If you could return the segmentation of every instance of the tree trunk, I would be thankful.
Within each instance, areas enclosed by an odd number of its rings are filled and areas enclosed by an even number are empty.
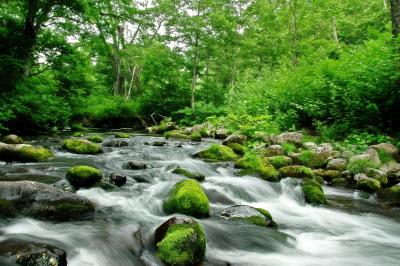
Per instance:
[[[399,35],[400,31],[400,0],[390,0],[391,9],[392,29],[393,36],[396,37]]]
[[[337,46],[337,48],[340,48],[339,37],[338,39],[337,28],[337,21],[335,15],[333,18],[333,36]]]
[[[191,103],[191,107],[193,111],[195,108],[195,94],[197,79],[197,70],[198,52],[198,48],[199,38],[197,32],[196,34],[195,41],[194,52],[192,76],[192,88]]]
[[[293,65],[298,65],[298,60],[300,52],[299,53],[298,40],[298,29],[296,12],[296,0],[291,0],[290,3],[290,9],[292,18],[291,25],[292,37],[293,53],[293,57],[292,59]]]

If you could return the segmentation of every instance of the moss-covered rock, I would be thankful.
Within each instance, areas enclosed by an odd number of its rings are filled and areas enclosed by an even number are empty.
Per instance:
[[[303,182],[302,188],[306,202],[315,205],[319,205],[326,204],[327,200],[324,193],[321,185],[317,182],[313,180],[307,179]]]
[[[190,140],[191,138],[191,137],[187,135],[183,132],[178,130],[172,130],[174,131],[170,131],[165,134],[165,138],[168,139],[187,140]]]
[[[168,197],[164,202],[163,206],[164,210],[167,214],[180,213],[188,215],[199,218],[202,217],[209,217],[209,202],[207,197],[199,183],[195,180],[189,179],[177,183],[170,191]]]
[[[314,177],[314,173],[312,169],[304,166],[294,165],[290,166],[288,166],[280,168],[279,171],[282,177],[304,178],[308,178],[312,179]]]
[[[326,153],[318,153],[314,151],[310,150],[305,151],[301,152],[297,159],[298,163],[305,166],[312,168],[322,168],[326,166],[326,161],[328,154]]]
[[[357,189],[370,193],[374,193],[381,189],[381,185],[379,181],[375,179],[369,178],[364,178],[359,180],[358,179],[356,186]]]
[[[89,166],[75,166],[70,168],[67,172],[66,177],[69,182],[75,187],[77,188],[84,187],[88,187],[92,186],[96,183],[101,180],[102,174],[100,170]]]
[[[177,125],[168,118],[167,118],[162,121],[161,121],[160,125],[150,127],[146,128],[147,132],[151,134],[162,134],[168,131],[169,131],[177,129]]]
[[[226,146],[217,144],[213,144],[212,146],[205,150],[201,151],[195,155],[195,157],[205,159],[211,161],[229,161],[237,159],[239,156],[230,148]]]
[[[191,171],[181,168],[177,168],[172,171],[175,174],[181,175],[187,177],[191,179],[194,179],[198,181],[203,181],[205,180],[205,176],[202,174],[198,172],[195,172]]]
[[[219,214],[219,216],[224,219],[228,220],[248,223],[260,226],[271,227],[275,229],[277,228],[277,225],[273,219],[271,215],[267,210],[260,208],[255,208],[250,206],[244,205],[236,205],[223,209]]]
[[[275,156],[271,157],[267,157],[268,162],[276,168],[280,168],[291,165],[293,162],[293,161],[290,157],[284,156]]]
[[[202,138],[202,136],[200,132],[195,132],[191,134],[190,137],[191,141],[193,141],[200,142]]]
[[[204,233],[200,225],[194,220],[188,217],[180,216],[175,216],[164,223],[159,227],[157,229],[154,236],[157,250],[157,255],[164,264],[177,266],[192,265],[196,265],[204,259],[206,247],[206,241]]]
[[[230,148],[237,154],[240,155],[244,155],[246,151],[246,148],[240,144],[236,143],[231,143],[227,145]]]
[[[279,177],[280,176],[278,171],[271,165],[270,165],[266,159],[254,154],[247,154],[246,156],[242,158],[235,162],[235,168],[242,169],[241,172],[242,175],[252,174],[256,174],[260,176],[262,178],[268,181],[274,182],[278,182],[280,180]]]
[[[88,137],[88,140],[94,143],[102,143],[104,139],[103,138],[103,137],[99,135],[96,135]]]
[[[238,133],[234,133],[224,140],[222,144],[225,145],[227,145],[233,143],[237,143],[242,145],[246,142],[247,138],[247,136]]]
[[[97,154],[102,152],[101,146],[88,140],[71,138],[66,140],[65,140],[62,147],[70,152],[80,154]]]
[[[285,142],[286,143],[282,143],[281,146],[285,152],[286,154],[287,155],[288,155],[297,151],[297,147],[293,143]]]
[[[334,179],[329,183],[333,186],[339,186],[346,187],[350,184],[349,183],[348,179],[344,178],[336,178]]]
[[[333,159],[328,162],[327,167],[328,170],[333,170],[342,171],[346,170],[347,162],[347,160],[343,158],[335,158],[337,159]]]
[[[400,184],[398,184],[389,188],[383,189],[378,191],[377,195],[379,200],[385,202],[383,203],[391,204],[391,205],[399,207],[400,205]]]
[[[285,150],[283,149],[281,145],[277,145],[271,145],[267,147],[262,151],[262,155],[266,157],[281,156],[285,154]]]
[[[340,171],[334,170],[323,170],[319,171],[314,171],[315,174],[322,177],[325,181],[330,182],[334,179],[340,178],[342,177],[342,173]]]
[[[2,143],[3,142],[7,144],[23,144],[23,142],[24,142],[22,138],[14,134],[11,134],[6,136],[2,139]]]
[[[46,148],[40,146],[36,146],[21,144],[15,144],[17,145],[10,144],[0,143],[0,160],[11,162],[11,161],[30,162],[37,162],[44,161],[50,158],[54,157],[53,152]]]
[[[83,137],[83,133],[79,132],[75,132],[75,134],[74,132],[72,136],[75,137],[80,138],[78,137]]]
[[[115,134],[115,138],[130,138],[130,135],[126,133],[120,132]]]

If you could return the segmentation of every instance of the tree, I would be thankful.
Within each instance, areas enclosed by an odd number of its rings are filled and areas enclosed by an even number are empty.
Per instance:
[[[399,35],[400,31],[400,0],[390,0],[391,12],[392,28],[392,32],[395,37],[396,37]]]

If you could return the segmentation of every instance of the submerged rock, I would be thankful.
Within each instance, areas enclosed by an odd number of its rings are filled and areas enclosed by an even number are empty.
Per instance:
[[[101,146],[88,140],[80,139],[75,139],[71,138],[64,141],[63,145],[64,146],[62,147],[70,152],[78,154],[97,154],[102,152]]]
[[[198,172],[195,172],[191,171],[181,168],[177,168],[173,170],[172,173],[184,176],[189,178],[194,179],[198,181],[203,181],[205,180],[205,176],[202,174]]]
[[[164,210],[167,214],[180,213],[184,214],[198,218],[205,217],[209,217],[209,201],[207,197],[199,183],[195,180],[189,179],[177,183],[170,191],[168,197],[164,202],[163,206]]]
[[[242,169],[241,172],[242,175],[253,174],[257,174],[262,178],[268,181],[274,182],[278,182],[280,180],[280,176],[278,171],[271,165],[270,165],[266,159],[256,155],[253,154],[249,154],[244,157],[235,162],[235,163],[234,167],[237,168]]]
[[[321,185],[317,182],[313,180],[308,179],[303,183],[302,188],[305,197],[305,201],[308,203],[315,205],[319,205],[326,204],[327,200],[324,193]]]
[[[95,209],[94,205],[87,199],[81,196],[72,193],[66,192],[58,188],[52,186],[30,181],[19,181],[15,182],[0,182],[0,215],[7,217],[14,217],[19,215],[56,220],[72,220],[76,219],[89,218],[93,217]]]
[[[129,146],[129,142],[127,140],[115,139],[113,140],[108,141],[102,145],[105,147],[124,147]]]
[[[97,182],[101,180],[102,174],[100,170],[89,166],[76,166],[72,167],[67,171],[66,178],[73,186],[77,188],[84,187],[90,187],[97,183]]]
[[[212,161],[227,161],[234,160],[238,158],[238,155],[230,148],[226,146],[217,144],[213,144],[212,146],[205,150],[199,152],[199,153],[195,154],[195,157],[204,159]]]
[[[5,240],[0,241],[0,258],[4,258],[4,260],[10,263],[21,265],[30,266],[67,266],[66,252],[64,250],[44,242],[40,242],[32,237],[24,235],[17,235]]]
[[[127,180],[127,177],[122,175],[117,175],[119,174],[112,173],[109,177],[109,182],[119,187],[125,184]]]
[[[260,226],[264,226],[268,227],[277,228],[277,224],[274,222],[272,217],[269,212],[264,209],[260,208],[255,208],[250,206],[242,205],[235,205],[222,210],[218,215],[224,219],[235,221],[239,221],[254,224]]]
[[[127,162],[125,166],[126,169],[135,170],[142,170],[151,168],[151,166],[141,162],[136,162],[130,161],[132,162]]]
[[[37,162],[44,161],[50,158],[54,157],[53,152],[43,147],[39,146],[35,146],[23,144],[6,144],[0,142],[0,160],[10,162],[14,161],[27,162]]]
[[[196,265],[204,259],[206,247],[206,239],[202,228],[194,219],[183,216],[175,216],[165,222],[156,229],[154,236],[158,256],[162,262],[168,265]]]
[[[24,142],[22,138],[14,134],[10,134],[10,135],[5,136],[2,140],[4,143],[9,144],[23,144]]]

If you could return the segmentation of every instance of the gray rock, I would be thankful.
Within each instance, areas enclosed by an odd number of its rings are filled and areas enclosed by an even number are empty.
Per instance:
[[[318,146],[318,145],[313,142],[307,142],[303,144],[303,147],[307,148],[305,149],[316,150]]]
[[[244,135],[239,134],[235,133],[234,133],[224,140],[222,144],[225,145],[227,145],[233,143],[237,143],[243,145],[247,139],[248,138]]]
[[[224,128],[220,128],[216,130],[215,134],[215,138],[218,139],[224,139],[228,138],[229,134],[229,131]]]
[[[94,216],[95,206],[87,199],[81,196],[61,190],[61,189],[48,185],[30,181],[19,181],[15,182],[0,182],[0,216],[13,217],[20,215],[55,220],[70,220],[86,218],[90,218]]]
[[[104,147],[122,147],[129,146],[129,141],[120,139],[115,139],[108,141],[103,144]]]
[[[344,171],[346,168],[347,164],[347,160],[342,158],[337,158],[339,159],[333,159],[329,161],[327,165],[327,169],[330,170]]]
[[[274,156],[278,156],[285,155],[285,152],[283,148],[279,145],[275,144],[276,145],[267,146],[263,152],[263,156],[270,157]]]
[[[224,209],[218,214],[222,219],[243,222],[249,223],[261,226],[264,226],[276,228],[277,224],[273,221],[272,217],[266,210],[258,209],[250,206],[244,205],[236,205]]]
[[[276,138],[276,142],[279,144],[286,143],[284,142],[289,142],[294,144],[298,146],[301,146],[304,138],[302,133],[296,132],[286,132],[288,133],[283,133],[277,136]]]
[[[379,144],[370,146],[370,148],[374,149],[378,151],[378,150],[382,150],[384,151],[397,161],[400,161],[400,156],[398,148],[394,145],[389,143],[381,143]]]

